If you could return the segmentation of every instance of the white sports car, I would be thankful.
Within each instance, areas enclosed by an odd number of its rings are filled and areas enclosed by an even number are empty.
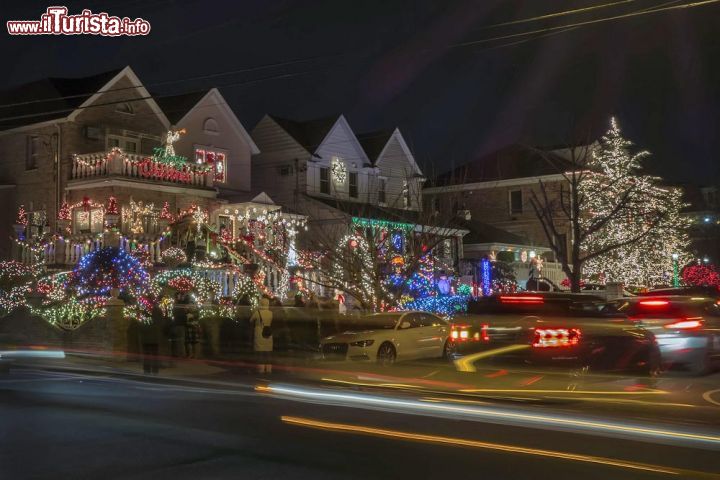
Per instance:
[[[448,355],[452,347],[450,339],[451,326],[447,321],[431,313],[416,311],[381,313],[368,315],[362,318],[353,330],[327,337],[321,340],[321,352],[324,359],[335,360],[376,361],[383,364],[390,364],[396,361],[423,358],[435,358]]]

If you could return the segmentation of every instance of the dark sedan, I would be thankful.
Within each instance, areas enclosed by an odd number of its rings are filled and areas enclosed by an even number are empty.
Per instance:
[[[455,319],[455,323],[465,322],[470,330],[467,336],[472,336],[478,332],[485,341],[482,346],[487,349],[500,349],[511,346],[512,357],[533,365],[556,365],[573,369],[632,372],[654,374],[660,370],[660,354],[653,333],[632,323],[623,312],[608,311],[606,300],[596,295],[544,292],[542,293],[503,295],[481,298],[471,303],[466,316]]]

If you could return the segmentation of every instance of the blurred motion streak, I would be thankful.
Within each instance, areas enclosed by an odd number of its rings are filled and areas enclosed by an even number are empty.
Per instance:
[[[639,391],[626,391],[598,390],[594,391],[590,390],[562,390],[540,389],[464,389],[459,392],[466,393],[524,393],[547,394],[576,394],[601,395],[636,395],[659,394],[667,394],[667,391],[650,389]]]
[[[594,463],[604,465],[671,475],[681,475],[685,478],[691,477],[720,478],[719,476],[706,473],[669,467],[639,463],[616,459],[569,453],[559,451],[545,450],[512,445],[493,443],[457,438],[434,435],[422,434],[370,427],[321,421],[289,416],[282,416],[281,420],[285,423],[293,425],[331,431],[354,433],[404,440],[409,440],[455,446],[468,447],[554,458],[587,463]]]
[[[44,347],[30,347],[33,349],[25,350],[12,350],[0,351],[0,358],[5,358],[9,359],[14,358],[20,358],[24,359],[31,358],[53,358],[64,359],[66,354],[62,351],[54,350],[45,350]]]
[[[285,386],[268,386],[259,390],[263,392],[277,394],[282,397],[297,398],[312,402],[325,401],[335,405],[348,406],[356,405],[362,408],[394,408],[401,413],[416,414],[420,412],[442,416],[455,415],[495,423],[503,423],[535,428],[544,427],[601,435],[620,436],[626,439],[630,436],[643,441],[680,442],[684,444],[690,442],[703,448],[720,449],[720,436],[684,431],[608,422],[591,419],[586,420],[580,417],[571,418],[566,415],[557,415],[538,413],[526,413],[522,411],[487,407],[454,405],[447,403],[431,403],[410,399],[391,398],[353,393],[344,393]]]
[[[465,356],[454,361],[457,370],[465,372],[475,372],[477,371],[473,364],[477,361],[486,358],[498,355],[529,348],[529,345],[525,344],[518,344],[516,345],[510,345],[505,347],[477,353]]]

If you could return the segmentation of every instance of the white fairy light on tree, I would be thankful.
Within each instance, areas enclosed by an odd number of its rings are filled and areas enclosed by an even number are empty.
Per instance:
[[[650,154],[645,151],[633,154],[628,151],[633,143],[623,138],[617,122],[613,117],[610,129],[601,140],[599,149],[594,152],[587,166],[591,171],[580,185],[580,189],[586,203],[581,222],[587,229],[596,218],[611,218],[587,239],[583,248],[593,251],[602,250],[605,246],[622,245],[603,254],[590,259],[584,264],[584,276],[595,280],[619,282],[629,285],[651,286],[667,282],[667,272],[672,271],[672,253],[678,253],[682,259],[687,256],[688,240],[686,230],[690,223],[679,214],[683,206],[680,189],[661,186],[659,178],[641,173],[642,168],[641,161]],[[646,232],[640,239],[636,238],[641,232]]]

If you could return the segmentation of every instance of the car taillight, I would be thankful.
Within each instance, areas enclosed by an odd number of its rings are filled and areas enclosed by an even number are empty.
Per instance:
[[[536,328],[534,332],[533,347],[543,348],[550,347],[568,347],[575,346],[579,343],[581,336],[581,330],[577,328]]]
[[[682,330],[699,328],[703,326],[703,317],[691,317],[682,320],[664,325],[664,329],[682,329]]]
[[[450,339],[453,341],[466,341],[471,340],[476,341],[480,341],[481,339],[485,341],[489,340],[487,333],[488,325],[482,325],[481,332],[477,332],[471,336],[470,325],[464,324],[453,324],[451,326]]]

